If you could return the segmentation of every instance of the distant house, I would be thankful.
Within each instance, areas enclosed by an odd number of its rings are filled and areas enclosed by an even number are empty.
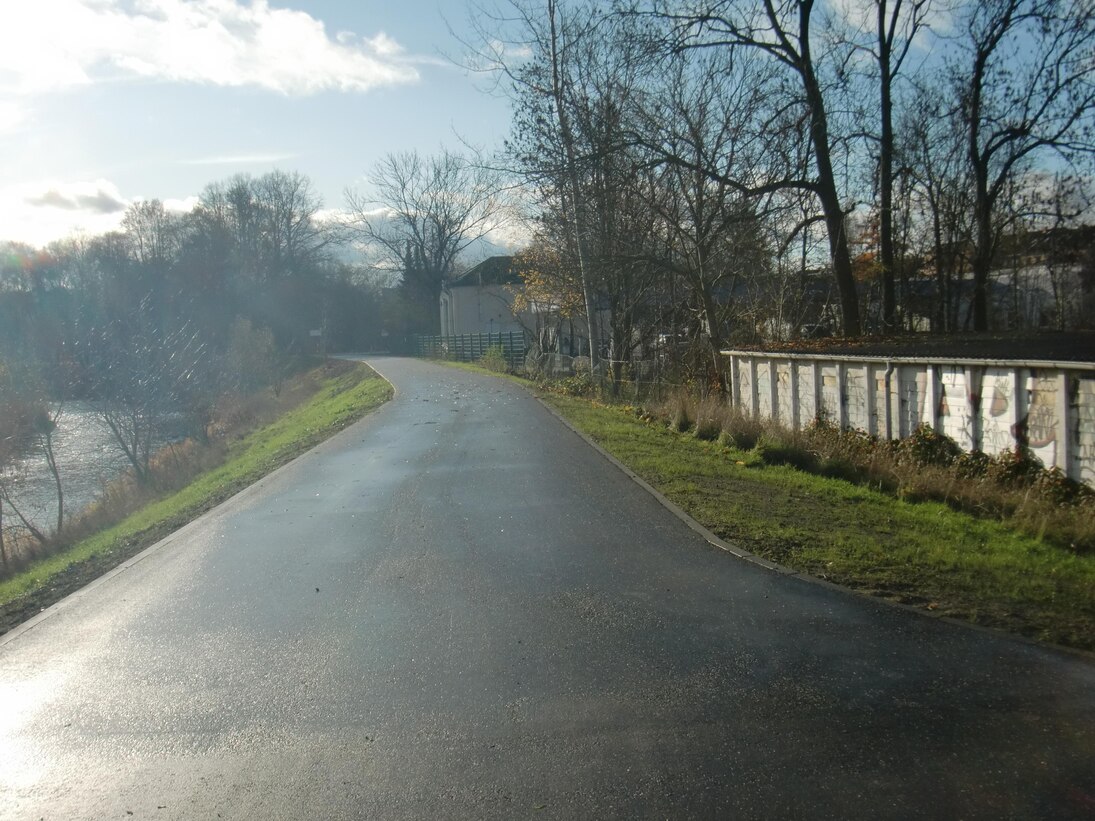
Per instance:
[[[467,334],[521,332],[528,326],[528,319],[522,324],[522,318],[513,314],[514,295],[525,287],[514,266],[512,256],[501,255],[488,258],[443,286],[440,298],[441,327],[443,337]]]
[[[443,286],[440,298],[441,329],[443,337],[495,333],[522,333],[536,353],[551,352],[571,355],[588,354],[589,347],[584,316],[562,317],[556,305],[530,300],[526,308],[514,314],[515,295],[523,293],[525,286],[511,256],[494,256],[485,260]],[[609,327],[609,311],[603,308],[599,313],[602,331]]]

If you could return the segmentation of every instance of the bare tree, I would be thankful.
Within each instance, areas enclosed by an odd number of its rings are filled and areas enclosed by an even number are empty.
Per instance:
[[[963,289],[964,275],[969,269],[969,249],[972,239],[972,181],[966,155],[962,124],[942,89],[929,83],[917,89],[900,122],[901,140],[898,147],[911,182],[911,200],[922,237],[919,242],[921,254],[935,279],[935,300],[932,315],[932,329],[937,332],[953,332],[964,327],[959,313],[964,297]]]
[[[789,178],[760,182],[750,189],[758,194],[774,190],[798,189],[810,191],[818,198],[827,228],[831,263],[841,302],[844,335],[857,336],[862,329],[857,288],[852,266],[847,233],[845,199],[841,194],[834,161],[837,143],[831,132],[831,116],[819,61],[814,52],[817,33],[814,28],[815,0],[763,0],[759,4],[742,0],[723,0],[690,5],[682,11],[656,4],[654,14],[672,25],[670,46],[677,50],[697,48],[721,48],[754,50],[774,61],[791,82],[783,83],[784,99],[771,102],[775,110],[799,105],[805,113],[812,152],[812,172],[799,178]],[[830,46],[823,50],[839,62],[840,55]]]
[[[156,199],[133,203],[126,211],[122,221],[122,227],[130,245],[130,254],[137,265],[150,269],[162,274],[167,266],[175,259],[179,237],[179,220],[165,209],[162,202]]]
[[[325,260],[327,250],[333,239],[333,235],[316,221],[322,203],[312,189],[310,180],[300,173],[275,170],[251,181],[252,196],[261,217],[262,255],[269,277],[301,276],[310,273],[317,264]]]
[[[594,2],[579,2],[568,8],[558,0],[509,0],[500,7],[474,6],[471,23],[478,42],[470,44],[470,67],[491,74],[515,103],[514,133],[508,149],[526,183],[537,190],[542,203],[551,200],[581,286],[592,365],[598,365],[601,335],[591,237],[598,214],[588,199],[589,193],[584,165],[592,158],[579,133],[575,118],[589,90],[584,73],[599,68],[589,59],[606,45],[602,26],[608,18]]]
[[[1003,195],[1031,170],[1037,158],[1051,158],[1074,169],[1095,154],[1095,4],[1090,0],[985,0],[967,6],[957,46],[961,56],[948,61],[948,77],[960,103],[960,114],[965,127],[968,160],[973,178],[973,323],[976,331],[989,329],[989,278],[999,237],[997,217]]]
[[[386,155],[369,173],[367,191],[348,190],[346,195],[356,228],[362,238],[378,251],[384,265],[402,272],[404,286],[410,299],[422,311],[417,321],[422,332],[434,328],[439,320],[439,301],[442,284],[453,276],[458,259],[463,251],[501,225],[505,218],[506,197],[498,172],[465,156],[444,150],[427,158],[415,152]]]
[[[882,298],[881,324],[885,331],[894,331],[897,325],[895,275],[896,269],[894,203],[895,159],[894,115],[896,86],[915,39],[926,31],[933,9],[933,0],[866,0],[846,7],[843,28],[849,30],[848,41],[854,48],[866,54],[871,65],[870,80],[876,90],[878,126],[877,132],[865,131],[876,146],[877,160],[876,174],[878,194],[878,257],[876,266],[881,284]]]
[[[651,190],[650,206],[659,217],[664,246],[657,259],[675,276],[679,277],[697,310],[698,325],[722,390],[726,387],[721,355],[738,286],[744,277],[756,278],[767,266],[761,243],[758,212],[767,208],[766,198],[751,197],[743,191],[750,176],[766,161],[760,139],[761,125],[749,114],[762,108],[770,75],[747,54],[736,61],[721,53],[694,59],[684,54],[670,67],[665,85],[648,96],[633,140],[644,147],[648,161],[662,169],[658,186]]]
[[[128,315],[114,317],[107,325],[93,330],[84,341],[93,395],[98,401],[97,412],[131,467],[138,482],[148,485],[153,477],[149,460],[169,414],[187,410],[201,404],[192,391],[215,392],[219,386],[202,372],[208,362],[209,350],[195,329],[187,323],[166,332],[155,321],[155,307],[147,297]]]

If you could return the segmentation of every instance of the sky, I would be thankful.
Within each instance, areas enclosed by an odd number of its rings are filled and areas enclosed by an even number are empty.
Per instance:
[[[186,210],[207,184],[241,172],[258,175],[277,168],[307,174],[327,209],[343,208],[345,188],[362,186],[364,173],[383,155],[409,149],[431,154],[443,145],[459,150],[461,138],[484,148],[498,145],[509,129],[509,103],[489,93],[485,77],[469,74],[445,56],[460,57],[463,48],[448,29],[466,30],[465,3],[414,0],[6,0],[0,4],[0,238],[39,246],[78,231],[95,234],[116,227],[130,202],[156,198],[170,208]]]

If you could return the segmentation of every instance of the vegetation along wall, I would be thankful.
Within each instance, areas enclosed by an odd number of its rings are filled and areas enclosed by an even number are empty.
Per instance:
[[[886,358],[855,356],[826,356],[727,351],[733,404],[755,415],[798,429],[820,418],[845,428],[859,429],[881,437],[902,439],[924,423],[955,440],[961,448],[993,455],[1024,445],[1048,467],[1059,469],[1070,478],[1095,486],[1095,363],[999,360]]]

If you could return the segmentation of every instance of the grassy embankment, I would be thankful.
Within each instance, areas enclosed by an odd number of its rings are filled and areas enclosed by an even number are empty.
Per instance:
[[[37,561],[12,578],[0,582],[0,632],[13,625],[125,560],[352,423],[390,398],[392,387],[365,365],[335,367],[330,374],[317,378],[314,394],[277,419],[238,438],[228,446],[223,463],[199,475],[186,486],[139,509],[115,525],[78,542],[60,552]]]
[[[786,465],[767,465],[756,451],[738,449],[675,431],[663,421],[639,418],[634,410],[539,390],[540,398],[715,534],[763,558],[828,581],[945,615],[1080,649],[1095,650],[1095,553],[1074,551],[1017,531],[1004,523],[963,513],[938,502],[906,501],[887,493],[837,478],[814,475]]]

